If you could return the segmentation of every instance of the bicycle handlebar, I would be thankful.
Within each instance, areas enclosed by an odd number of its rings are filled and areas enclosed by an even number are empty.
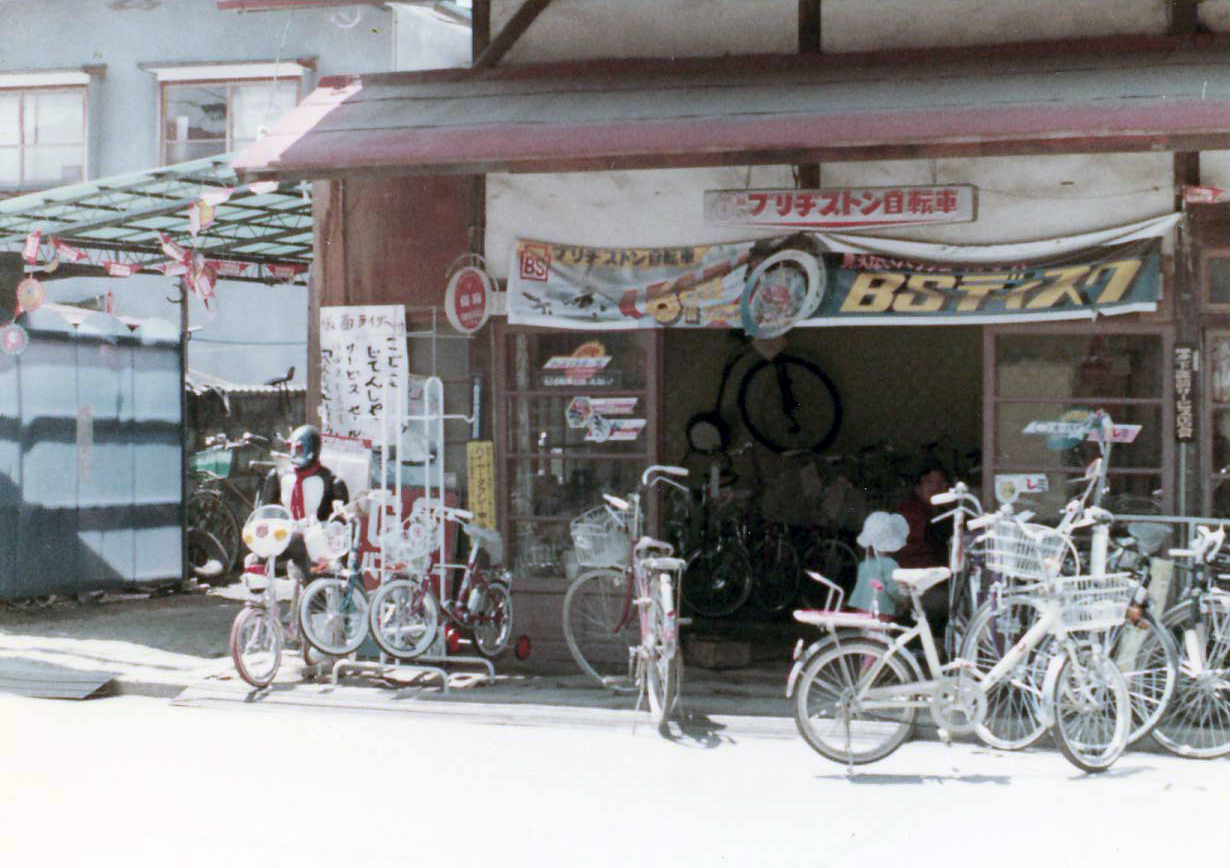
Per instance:
[[[683,467],[664,465],[651,465],[644,470],[641,477],[641,482],[642,486],[648,486],[650,483],[650,478],[654,473],[665,474],[672,476],[685,477],[689,476],[689,471]]]
[[[1173,557],[1190,558],[1210,562],[1217,555],[1225,540],[1226,532],[1224,525],[1219,526],[1217,531],[1212,531],[1206,526],[1197,524],[1196,529],[1197,538],[1190,549],[1173,548],[1169,549],[1169,554]]]

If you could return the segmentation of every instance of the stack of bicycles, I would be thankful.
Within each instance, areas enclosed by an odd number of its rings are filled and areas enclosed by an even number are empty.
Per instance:
[[[604,494],[605,504],[588,511],[572,521],[571,528],[578,565],[588,568],[571,583],[564,600],[564,633],[570,653],[584,672],[616,692],[635,692],[646,700],[660,731],[666,734],[680,694],[683,670],[679,631],[687,622],[678,616],[681,574],[687,562],[674,556],[672,545],[642,535],[644,524],[643,498],[659,483],[685,488],[670,478],[687,476],[686,469],[655,465],[642,472],[641,489],[626,499]]]
[[[1108,570],[1110,514],[1096,505],[1104,488],[1109,420],[1099,415],[1105,452],[1085,474],[1090,483],[1083,495],[1070,503],[1057,528],[1033,523],[1007,505],[987,516],[963,484],[933,498],[937,504],[952,504],[953,538],[949,567],[894,571],[893,579],[909,593],[915,617],[914,626],[895,625],[870,614],[839,611],[843,596],[834,585],[826,609],[795,612],[796,619],[825,629],[826,636],[806,649],[798,648],[786,692],[796,698],[796,723],[805,740],[824,757],[853,764],[875,761],[891,753],[910,736],[919,710],[926,708],[943,733],[975,733],[994,748],[1017,749],[1033,744],[1049,730],[1064,756],[1084,771],[1106,770],[1122,753],[1132,738],[1140,738],[1157,724],[1173,688],[1164,638],[1157,652],[1147,639],[1164,633],[1154,628],[1141,642],[1127,632],[1126,624],[1152,623],[1144,611],[1147,598],[1133,572]],[[943,664],[921,603],[922,593],[954,576],[952,617],[946,642],[951,660]],[[1093,528],[1088,572],[1071,535],[1079,528]],[[926,671],[907,646],[921,644]]]

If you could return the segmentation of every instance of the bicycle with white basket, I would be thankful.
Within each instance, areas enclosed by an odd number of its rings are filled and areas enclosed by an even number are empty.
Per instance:
[[[827,629],[831,635],[826,646],[812,656],[797,677],[795,716],[800,735],[822,756],[852,765],[873,762],[891,754],[910,737],[920,708],[928,709],[937,726],[946,734],[976,732],[986,716],[988,693],[1012,674],[1015,667],[1051,636],[1057,645],[1044,676],[1042,712],[1065,758],[1088,773],[1108,768],[1125,748],[1132,718],[1127,682],[1113,660],[1098,642],[1078,641],[1074,633],[1108,628],[1123,621],[1134,584],[1127,575],[1061,576],[1046,573],[1041,580],[1017,590],[1040,601],[1039,617],[988,672],[979,672],[970,661],[960,658],[942,666],[921,601],[922,593],[951,577],[947,567],[894,570],[891,578],[908,591],[917,623],[909,628],[857,613],[834,611],[799,611],[795,619]],[[906,646],[916,641],[922,644],[926,672]],[[1029,538],[1040,532],[1021,525],[1021,534]],[[862,633],[878,630],[883,638],[868,639]]]
[[[684,468],[656,465],[646,468],[641,477],[641,490],[625,499],[603,494],[606,503],[573,520],[571,528],[578,565],[589,568],[571,583],[564,599],[564,633],[570,652],[583,671],[614,691],[643,694],[660,729],[665,728],[677,702],[682,683],[682,660],[678,630],[688,622],[678,616],[681,574],[687,562],[675,556],[670,544],[643,536],[643,497],[659,482],[685,488],[670,478],[687,476]]]

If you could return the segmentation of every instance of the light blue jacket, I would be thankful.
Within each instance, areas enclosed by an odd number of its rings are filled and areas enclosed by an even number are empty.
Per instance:
[[[899,567],[893,558],[874,554],[869,550],[863,562],[859,565],[856,584],[849,600],[849,606],[854,609],[865,611],[873,611],[873,600],[881,615],[894,616],[898,614],[899,608],[903,608],[908,596],[892,578],[892,572]],[[884,588],[883,592],[875,590],[872,584],[873,580],[879,580]]]

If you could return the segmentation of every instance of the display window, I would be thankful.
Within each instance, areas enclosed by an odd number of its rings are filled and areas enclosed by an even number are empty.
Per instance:
[[[1230,330],[1219,328],[1206,331],[1205,344],[1206,374],[1204,384],[1206,398],[1204,404],[1206,411],[1203,429],[1208,432],[1205,438],[1206,458],[1204,465],[1206,469],[1204,514],[1217,517],[1230,517]]]
[[[522,570],[531,575],[558,575],[570,549],[569,522],[585,510],[601,503],[601,493],[623,496],[636,489],[641,471],[655,460],[658,432],[656,407],[660,336],[650,332],[586,333],[506,329],[498,339],[501,356],[499,393],[505,422],[498,444],[514,559]]]
[[[983,487],[990,498],[996,474],[1045,473],[1047,488],[1031,497],[1030,507],[1044,519],[1056,516],[1075,490],[1071,483],[1099,453],[1098,445],[1087,440],[1035,434],[1025,430],[1033,421],[1081,421],[1094,411],[1105,410],[1117,425],[1140,426],[1132,442],[1115,443],[1110,456],[1108,506],[1121,513],[1168,513],[1173,500],[1164,482],[1172,465],[1171,409],[1165,399],[1165,376],[1171,340],[1169,334],[1158,329],[1051,327],[1045,332],[989,329],[987,333],[990,386],[986,391],[988,436],[991,447]]]

